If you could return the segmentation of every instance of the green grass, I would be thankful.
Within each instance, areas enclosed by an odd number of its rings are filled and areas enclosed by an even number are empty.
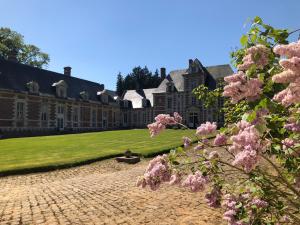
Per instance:
[[[157,137],[150,138],[148,130],[144,129],[136,129],[134,130],[106,131],[105,132],[89,133],[76,134],[52,136],[36,137],[8,139],[0,140],[0,173],[3,174],[14,171],[26,171],[30,172],[37,168],[58,168],[64,165],[74,165],[91,160],[114,156],[123,152],[129,148],[132,152],[147,156],[182,145],[182,136],[190,135],[195,132],[191,130],[167,130]]]

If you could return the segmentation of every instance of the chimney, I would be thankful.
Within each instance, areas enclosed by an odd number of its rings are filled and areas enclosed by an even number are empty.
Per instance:
[[[69,66],[65,67],[64,68],[64,75],[69,76],[71,76],[71,69],[73,69]]]
[[[100,88],[101,90],[99,91],[103,91],[105,87],[104,84],[100,84]]]
[[[18,62],[17,57],[18,51],[16,50],[12,50],[8,55],[8,60],[14,62]]]
[[[160,67],[160,72],[161,78],[162,80],[166,78],[166,68],[162,67],[161,69]]]

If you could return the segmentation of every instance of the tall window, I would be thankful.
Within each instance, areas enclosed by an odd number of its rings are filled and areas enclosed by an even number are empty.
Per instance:
[[[57,113],[60,114],[64,114],[64,106],[62,105],[58,105],[57,109]]]
[[[196,97],[192,96],[191,101],[192,105],[196,105]]]
[[[78,107],[74,107],[73,110],[73,124],[74,122],[73,126],[76,127],[78,126],[79,118],[79,108]]]
[[[47,114],[48,109],[47,104],[43,104],[41,108],[41,120],[43,121],[47,121],[47,116],[48,112]]]
[[[92,126],[95,127],[96,127],[96,111],[94,108],[92,111]]]
[[[172,108],[172,98],[168,98],[167,101],[167,108],[170,108],[168,109]]]
[[[127,113],[124,113],[123,117],[124,115],[124,123],[126,124],[128,120]]]
[[[24,119],[24,110],[25,106],[24,102],[17,102],[17,113],[16,115],[17,119]]]

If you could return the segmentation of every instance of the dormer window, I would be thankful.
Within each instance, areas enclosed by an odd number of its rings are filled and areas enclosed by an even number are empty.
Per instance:
[[[52,86],[56,88],[56,94],[58,97],[65,98],[67,97],[67,90],[68,86],[66,82],[64,80],[60,80],[60,81],[53,84]]]
[[[86,101],[89,100],[89,93],[85,91],[81,91],[83,92],[80,92],[80,95],[82,99]]]
[[[170,83],[167,83],[167,92],[173,92],[174,90],[174,84],[172,82],[168,82]]]
[[[101,94],[101,101],[104,103],[108,103],[108,95],[107,94],[103,94],[102,96]]]
[[[97,92],[97,96],[99,96],[99,97],[101,101],[101,102],[106,103],[108,103],[108,95],[106,91],[107,90],[105,90]]]
[[[39,86],[37,82],[32,81],[26,84],[26,85],[29,91],[29,93],[36,94],[40,93],[39,92]]]

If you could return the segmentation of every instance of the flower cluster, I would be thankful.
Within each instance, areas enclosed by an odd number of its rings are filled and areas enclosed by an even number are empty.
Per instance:
[[[189,147],[191,145],[192,141],[189,137],[183,137],[183,141],[184,145],[185,148]]]
[[[164,156],[158,156],[150,161],[148,166],[144,174],[144,176],[139,178],[137,184],[137,186],[146,187],[148,184],[152,190],[157,190],[162,182],[169,182],[171,177],[171,171],[168,164],[167,155],[162,155]]]
[[[207,193],[205,196],[207,203],[210,207],[216,208],[221,206],[221,197],[222,195],[221,188],[217,186],[214,186],[211,191],[212,192]]]
[[[197,129],[196,134],[199,135],[207,135],[211,134],[215,132],[217,128],[217,126],[215,122],[211,123],[212,122],[207,122],[205,123],[200,125]]]
[[[247,79],[247,78],[244,72],[240,71],[236,74],[234,74],[230,76],[225,77],[224,80],[228,83],[224,88],[223,96],[228,97],[230,97],[232,103],[236,103],[243,99],[245,99],[249,101],[253,101],[258,99],[260,96],[262,92],[261,88],[263,83],[257,78],[253,78]]]
[[[182,123],[182,118],[179,113],[175,112],[174,113],[174,119],[176,123]]]
[[[255,126],[247,122],[242,120],[237,125],[237,127],[241,130],[239,130],[238,134],[231,137],[232,144],[233,145],[229,147],[229,151],[230,151],[236,154],[234,161],[231,163],[236,166],[237,165],[242,166],[246,172],[250,172],[253,168],[254,169],[257,163],[259,157],[259,153],[262,149],[263,148],[260,142],[260,137],[259,133],[255,127]]]
[[[182,117],[176,112],[174,112],[174,117],[173,117],[168,114],[160,114],[155,117],[155,122],[147,126],[150,132],[151,137],[153,137],[157,135],[162,131],[165,130],[167,125],[174,125],[178,123],[181,123],[182,119]]]
[[[279,45],[274,47],[273,51],[280,56],[285,56],[289,58],[280,60],[280,64],[283,68],[283,72],[277,74],[272,77],[273,82],[278,83],[288,83],[287,88],[276,94],[273,99],[279,102],[285,106],[289,106],[293,104],[296,104],[300,102],[300,41],[286,45]]]
[[[193,192],[203,191],[205,188],[205,186],[208,182],[208,178],[202,175],[203,174],[199,171],[196,171],[195,174],[191,174],[182,182],[182,186],[184,187],[191,188],[189,189]]]
[[[289,148],[294,146],[295,142],[293,139],[287,138],[282,141],[283,147],[283,149]]]
[[[248,217],[249,221],[253,220],[255,211],[253,211],[254,205],[256,209],[256,211],[264,208],[268,207],[269,204],[265,201],[257,197],[252,197],[250,193],[245,193],[240,195],[236,196],[232,194],[228,194],[224,195],[224,200],[222,204],[226,209],[226,210],[223,216],[224,219],[227,220],[229,225],[242,225],[253,224],[251,223],[247,223],[242,220],[243,218]],[[241,212],[244,210],[246,214]]]
[[[181,183],[182,179],[182,175],[179,173],[175,173],[172,175],[171,176],[169,184],[172,185],[176,185]]]
[[[238,64],[238,69],[241,70],[248,70],[251,66],[255,65],[257,68],[262,69],[268,64],[269,60],[270,51],[266,46],[259,44],[258,45],[251,47],[246,50],[246,53],[243,59],[243,64],[239,65]]]
[[[226,144],[227,140],[227,139],[226,135],[222,134],[217,134],[215,139],[214,140],[213,144],[216,146],[221,146]]]
[[[300,132],[300,123],[293,122],[291,123],[285,124],[284,128],[293,132]]]

